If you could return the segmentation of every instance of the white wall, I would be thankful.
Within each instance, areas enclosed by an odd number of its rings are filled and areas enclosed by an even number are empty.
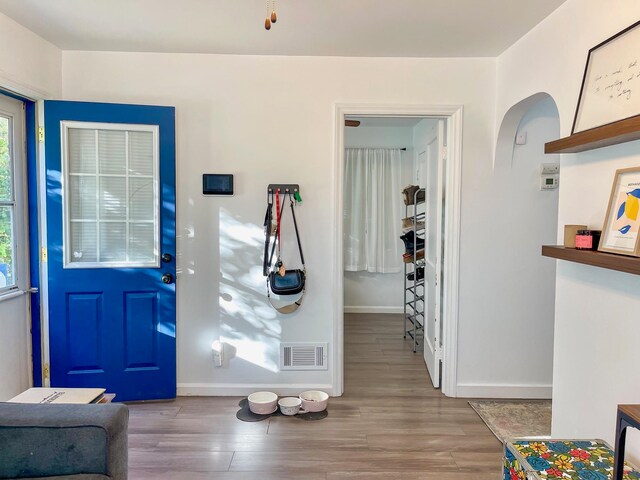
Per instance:
[[[591,438],[600,437],[612,443],[614,437],[616,405],[623,403],[640,403],[640,350],[637,345],[640,329],[637,312],[640,308],[640,277],[561,261],[557,268],[554,367],[553,436],[562,438],[579,437]],[[569,0],[556,11],[498,59],[497,121],[515,103],[540,91],[549,92],[559,107],[562,136],[570,134],[587,52],[592,47],[640,18],[640,4],[635,0],[617,0],[613,9],[610,3],[597,0]],[[615,169],[640,165],[638,141],[578,154],[561,155],[561,180],[559,204],[559,229],[565,224],[587,224],[593,228],[602,228]],[[638,455],[640,451],[637,444],[631,448]],[[559,231],[558,242],[562,239]]]
[[[61,95],[61,51],[56,47],[0,12],[0,40],[3,47],[0,50],[0,87],[16,91],[22,94],[35,95],[48,98],[55,98]]]
[[[2,358],[0,365],[0,401],[5,401],[17,395],[31,386],[30,331],[27,304],[27,296],[22,296],[0,302],[0,323],[2,330],[0,337],[0,354]]]
[[[59,96],[61,92],[61,54],[60,50],[7,17],[0,13],[0,47],[0,89],[6,89],[32,96]],[[0,402],[9,399],[30,386],[30,342],[28,308],[26,295],[8,300],[0,301],[0,359]]]
[[[390,273],[386,274],[362,272],[344,272],[344,304],[345,312],[364,313],[403,313],[403,273]],[[355,128],[351,127],[345,128],[345,147],[390,148],[408,148],[402,154],[402,160],[399,166],[401,170],[401,185],[404,186],[413,182],[413,142],[412,127],[371,127],[362,126]],[[397,237],[401,236],[401,225],[390,225],[387,227],[393,229]],[[398,258],[403,254],[404,250],[401,240],[397,238]],[[404,213],[402,198],[392,200],[398,203],[399,209]]]
[[[497,139],[511,144],[510,154],[504,158],[497,158],[493,177],[488,180],[494,193],[490,210],[495,217],[494,222],[495,233],[484,239],[477,239],[486,246],[485,259],[494,266],[484,272],[478,272],[477,281],[487,280],[500,295],[498,302],[492,305],[483,305],[483,318],[488,320],[499,311],[508,313],[495,322],[487,321],[485,328],[494,335],[500,356],[506,359],[518,359],[516,364],[503,361],[496,361],[491,373],[497,383],[526,386],[523,395],[551,399],[556,265],[540,256],[540,245],[556,243],[558,219],[558,190],[540,190],[540,164],[556,161],[556,156],[544,156],[544,143],[559,138],[558,111],[550,98],[535,105],[523,116],[517,131],[527,135],[527,144],[514,146],[515,137]],[[481,355],[493,347],[481,344],[463,334],[460,340],[459,356],[470,360]],[[490,389],[486,392],[481,392],[481,386],[471,385],[471,391],[480,396],[493,396],[497,393]],[[462,394],[470,387],[462,387]],[[512,396],[513,390],[505,395]]]
[[[401,104],[464,104],[464,152],[462,210],[462,232],[469,232],[471,219],[484,209],[492,195],[485,180],[491,175],[494,109],[495,61],[491,59],[400,59],[227,56],[205,55],[63,52],[63,92],[66,99],[165,104],[177,106],[179,266],[178,291],[178,365],[179,393],[243,393],[261,385],[328,385],[333,381],[330,372],[277,372],[279,341],[332,341],[332,286],[327,280],[336,256],[332,243],[334,200],[334,109],[336,103]],[[294,315],[278,316],[265,302],[265,284],[261,276],[262,232],[266,184],[273,181],[300,183],[304,202],[298,213],[307,260],[309,287],[303,307]],[[468,303],[469,290],[481,291],[481,303],[498,299],[489,282],[475,282],[483,263],[471,252],[477,234],[491,234],[491,216],[462,240],[461,300]],[[203,198],[200,193],[200,175],[204,172],[235,172],[238,192],[234,198]],[[464,308],[459,328],[487,345],[492,341],[473,304]],[[223,369],[214,369],[209,346],[220,335],[234,343],[238,355]],[[475,364],[491,369],[494,361],[477,358],[459,367],[461,376]],[[194,238],[185,238],[186,227],[193,228]]]

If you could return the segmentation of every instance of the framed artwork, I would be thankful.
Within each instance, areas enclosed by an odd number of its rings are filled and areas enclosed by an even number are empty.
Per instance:
[[[639,239],[640,221],[640,166],[616,171],[602,234],[598,250],[605,252],[616,253],[640,257]]]
[[[639,21],[589,50],[579,98],[572,130],[573,134],[621,120],[640,115],[640,23]]]

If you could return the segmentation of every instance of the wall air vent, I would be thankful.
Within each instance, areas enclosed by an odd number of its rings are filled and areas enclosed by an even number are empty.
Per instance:
[[[327,370],[327,353],[328,343],[281,343],[280,352],[280,366],[281,370]]]

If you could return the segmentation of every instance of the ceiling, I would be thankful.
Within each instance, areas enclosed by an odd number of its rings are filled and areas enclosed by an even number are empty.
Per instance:
[[[277,0],[278,21],[269,32],[265,30],[266,0],[0,0],[0,11],[64,50],[86,50],[283,55],[390,57],[491,57],[499,55],[566,0]]]

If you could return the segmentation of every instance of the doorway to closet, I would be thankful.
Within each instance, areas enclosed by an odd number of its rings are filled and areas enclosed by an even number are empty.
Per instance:
[[[347,392],[352,378],[360,378],[361,362],[370,363],[374,358],[381,375],[386,369],[410,368],[412,377],[422,385],[431,383],[436,389],[440,386],[442,351],[442,288],[444,243],[442,234],[446,212],[444,193],[446,158],[445,140],[446,130],[445,119],[434,117],[371,117],[354,115],[346,117],[344,134],[343,223],[343,242],[345,338],[344,349],[348,365],[345,375]]]

